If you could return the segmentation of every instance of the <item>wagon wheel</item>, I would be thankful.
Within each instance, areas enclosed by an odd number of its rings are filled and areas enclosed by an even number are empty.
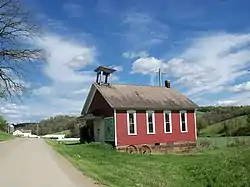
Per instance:
[[[149,146],[145,145],[143,145],[140,149],[140,153],[143,154],[151,154],[151,150]]]
[[[130,154],[135,153],[137,153],[137,148],[133,145],[131,145],[126,148],[126,152]]]

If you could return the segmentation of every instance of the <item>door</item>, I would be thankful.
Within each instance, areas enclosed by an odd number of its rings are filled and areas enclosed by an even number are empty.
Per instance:
[[[114,141],[115,139],[115,133],[114,122],[114,118],[112,117],[107,117],[109,118],[104,118],[105,132],[105,141]]]

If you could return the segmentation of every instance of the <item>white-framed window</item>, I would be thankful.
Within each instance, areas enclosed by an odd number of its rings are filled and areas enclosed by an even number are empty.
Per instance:
[[[187,112],[185,111],[180,111],[180,126],[181,132],[188,132],[187,123]]]
[[[164,118],[164,132],[167,133],[172,133],[172,124],[171,115],[171,111],[166,110],[163,112]]]
[[[128,110],[127,113],[127,123],[128,135],[137,135],[137,131],[136,118],[136,111],[132,110]]]
[[[155,115],[154,111],[153,111],[149,110],[151,111],[146,111],[147,129],[147,134],[155,134]]]

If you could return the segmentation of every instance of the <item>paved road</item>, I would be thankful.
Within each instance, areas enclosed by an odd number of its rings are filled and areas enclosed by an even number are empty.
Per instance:
[[[8,142],[4,142],[0,143],[0,186],[3,187],[98,187],[92,181],[84,176],[78,171],[65,159],[61,156],[56,153],[42,139],[16,139]]]

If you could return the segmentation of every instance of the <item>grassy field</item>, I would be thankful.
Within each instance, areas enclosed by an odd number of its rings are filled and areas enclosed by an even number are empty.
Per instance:
[[[0,141],[2,141],[9,140],[14,138],[15,137],[10,134],[0,131]]]
[[[243,128],[242,129],[248,125],[246,121],[247,117],[248,116],[241,116],[239,117],[238,117],[223,121],[219,123],[216,123],[205,128],[200,131],[200,134],[203,136],[222,136],[225,134],[221,132],[223,132],[224,124],[227,126],[229,133],[234,134],[241,128]]]
[[[67,158],[80,170],[86,175],[107,186],[112,187],[190,187],[202,187],[227,186],[231,187],[236,186],[249,186],[250,182],[250,149],[248,146],[234,147],[226,147],[208,150],[188,155],[138,155],[140,154],[131,155],[114,151],[109,146],[105,146],[101,144],[87,144],[83,145],[77,144],[64,144],[49,140],[48,143],[55,148],[54,149]]]
[[[240,136],[236,137],[199,137],[197,142],[198,144],[203,141],[207,141],[211,143],[211,145],[215,147],[222,148],[234,143],[236,140],[243,141],[249,141],[250,143],[250,136]]]

